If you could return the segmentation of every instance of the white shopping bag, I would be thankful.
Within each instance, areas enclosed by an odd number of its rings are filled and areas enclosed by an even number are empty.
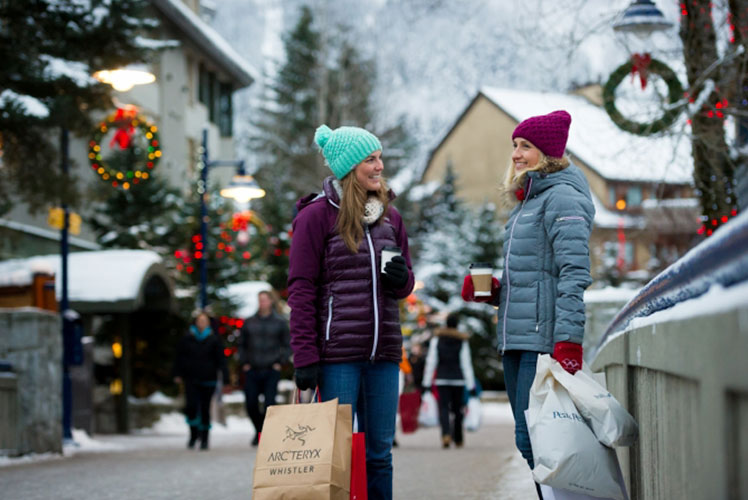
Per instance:
[[[547,354],[538,357],[536,374],[530,393],[527,421],[535,465],[532,475],[537,482],[553,487],[602,498],[625,500],[625,493],[617,480],[619,466],[614,450],[601,444],[576,408],[567,391],[554,377],[550,367],[552,360]]]
[[[482,417],[482,406],[479,397],[469,397],[464,422],[466,430],[473,432],[479,431]]]
[[[437,401],[431,391],[426,391],[422,396],[421,405],[418,420],[419,425],[426,427],[431,427],[439,425],[439,413]]]
[[[566,389],[579,412],[587,421],[600,442],[610,447],[619,446],[632,446],[638,437],[638,426],[635,420],[611,394],[587,373],[581,370],[573,375],[569,373],[557,362],[551,359],[550,369],[555,379]]]

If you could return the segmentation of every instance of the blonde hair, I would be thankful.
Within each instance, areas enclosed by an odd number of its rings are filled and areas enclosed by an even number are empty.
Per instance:
[[[532,167],[525,169],[518,173],[516,172],[514,162],[510,160],[501,188],[502,193],[501,198],[503,203],[506,208],[512,208],[518,201],[514,192],[521,188],[525,187],[527,173],[534,171],[541,171],[550,173],[562,170],[570,165],[570,160],[566,157],[558,158],[548,156],[538,149],[539,155],[539,161]]]
[[[339,212],[337,218],[336,228],[350,252],[356,254],[364,234],[362,219],[364,215],[365,205],[369,197],[369,193],[358,181],[352,170],[348,175],[341,180],[342,192]],[[384,208],[383,214],[387,213],[389,202],[389,190],[383,177],[380,181],[380,189],[373,194],[382,204]]]

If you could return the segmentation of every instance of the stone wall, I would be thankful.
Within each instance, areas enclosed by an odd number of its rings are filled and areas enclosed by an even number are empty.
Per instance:
[[[726,311],[671,318],[632,327],[608,340],[592,363],[592,369],[605,371],[608,389],[639,423],[639,439],[632,447],[617,449],[632,500],[643,499],[667,500],[677,498],[708,499],[748,499],[748,365],[744,356],[748,349],[748,299],[744,305]]]
[[[638,290],[606,288],[598,290],[587,290],[584,295],[586,317],[585,328],[585,334],[583,344],[585,362],[589,363],[593,354],[609,324],[628,301],[636,294]]]
[[[18,309],[0,309],[0,358],[10,362],[17,377],[18,397],[17,405],[18,431],[15,452],[9,451],[13,454],[56,452],[62,452],[62,344],[60,318],[56,314],[33,308],[20,308]],[[0,421],[0,426],[7,423]]]

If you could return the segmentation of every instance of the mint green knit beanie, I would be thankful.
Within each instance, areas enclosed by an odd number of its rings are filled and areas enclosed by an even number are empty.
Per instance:
[[[357,165],[367,158],[372,153],[383,148],[377,136],[359,127],[344,126],[333,130],[326,125],[321,125],[315,132],[314,141],[319,147],[332,172],[338,179],[342,179]]]

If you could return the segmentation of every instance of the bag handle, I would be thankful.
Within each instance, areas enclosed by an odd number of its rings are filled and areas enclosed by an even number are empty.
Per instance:
[[[315,397],[317,398],[317,402],[321,402],[321,395],[319,392],[319,388],[320,387],[316,386],[311,400],[308,404],[314,403]],[[295,404],[300,404],[300,398],[301,390],[297,388],[294,392],[294,397],[292,403]]]

